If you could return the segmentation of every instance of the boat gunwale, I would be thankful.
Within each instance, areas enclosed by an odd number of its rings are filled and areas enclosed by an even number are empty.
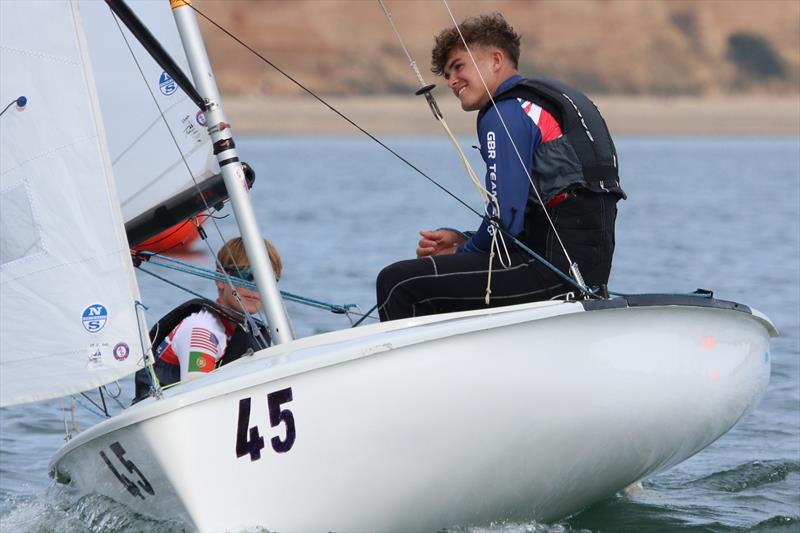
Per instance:
[[[643,293],[618,296],[610,299],[596,299],[580,301],[586,311],[642,307],[701,307],[735,311],[750,315],[763,324],[772,338],[779,336],[779,331],[770,318],[758,310],[749,306],[732,301],[714,298],[712,293],[706,294],[702,293],[688,294],[658,293]]]
[[[699,296],[683,295],[644,294],[601,300],[536,302],[511,306],[411,318],[334,331],[302,338],[262,350],[251,356],[222,367],[203,379],[184,384],[176,395],[166,390],[167,396],[160,399],[147,399],[89,428],[69,441],[55,453],[49,464],[50,477],[58,478],[56,465],[67,455],[80,446],[110,433],[197,403],[287,377],[376,355],[399,348],[461,334],[559,317],[563,315],[597,311],[613,311],[638,308],[679,307],[701,308],[726,312],[738,312],[749,315],[764,326],[770,336],[777,336],[777,330],[768,317],[750,307],[734,302]],[[319,351],[323,347],[329,348],[326,354],[286,361],[282,359],[291,354]],[[269,378],[264,380],[265,371],[271,370]],[[246,373],[239,370],[246,365],[248,369]]]

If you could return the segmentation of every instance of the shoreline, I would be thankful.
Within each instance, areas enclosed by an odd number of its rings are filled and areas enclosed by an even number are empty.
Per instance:
[[[800,94],[773,96],[664,97],[605,95],[592,98],[605,117],[612,135],[781,136],[800,136]],[[272,96],[232,95],[223,97],[226,113],[236,132],[242,134],[313,134],[326,135],[359,134],[358,130],[311,96]],[[408,95],[383,95],[350,97],[323,97],[328,103],[372,134],[438,135],[443,129],[434,118],[424,98]],[[464,113],[450,94],[438,94],[437,102],[450,128],[455,134],[474,135],[477,113]]]

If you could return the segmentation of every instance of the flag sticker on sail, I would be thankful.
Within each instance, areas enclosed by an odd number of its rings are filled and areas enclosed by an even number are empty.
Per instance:
[[[205,127],[207,126],[207,123],[205,115],[203,111],[198,111],[196,115],[196,120],[199,125]]]
[[[96,333],[103,329],[108,320],[108,312],[105,306],[99,303],[90,305],[82,312],[82,322],[85,329],[91,333]]]
[[[161,91],[165,96],[169,96],[176,92],[177,88],[177,85],[170,75],[163,71],[159,79],[159,86]]]
[[[130,349],[127,343],[120,342],[115,345],[112,353],[115,359],[119,361],[124,361],[128,356],[130,352]]]
[[[190,352],[190,356],[188,370],[190,372],[205,372],[203,373],[211,372],[215,367],[215,359],[210,355],[199,352]]]

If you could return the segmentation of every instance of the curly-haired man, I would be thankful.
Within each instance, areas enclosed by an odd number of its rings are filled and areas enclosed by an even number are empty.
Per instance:
[[[594,104],[580,92],[560,82],[542,79],[528,80],[518,75],[520,37],[499,13],[466,19],[458,28],[448,28],[437,34],[432,55],[432,71],[443,77],[465,111],[479,111],[477,126],[482,158],[486,164],[485,187],[497,201],[488,203],[486,215],[478,230],[470,235],[448,229],[422,230],[415,260],[400,261],[385,268],[377,278],[377,296],[381,320],[528,302],[553,298],[575,289],[574,285],[536,258],[513,245],[514,238],[568,276],[580,271],[588,287],[607,284],[613,255],[616,202],[625,196],[619,184],[616,152],[605,123]],[[496,225],[509,250],[507,255],[499,248],[504,261],[488,261]]]

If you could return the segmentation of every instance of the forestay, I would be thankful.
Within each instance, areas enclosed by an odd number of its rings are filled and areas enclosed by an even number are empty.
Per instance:
[[[67,0],[29,2],[3,0],[0,4],[0,101],[4,105],[24,94],[29,102],[23,111],[10,110],[0,117],[0,406],[55,397],[98,386],[135,371],[143,356],[135,302],[139,297],[120,211],[85,41],[76,4]]]
[[[78,5],[85,28],[118,190],[125,223],[164,200],[218,173],[219,169],[213,154],[203,115],[197,107],[151,57],[123,24],[117,24],[110,9],[103,1],[81,0]],[[188,64],[168,1],[128,1],[137,15],[159,41],[184,72],[189,73]]]

